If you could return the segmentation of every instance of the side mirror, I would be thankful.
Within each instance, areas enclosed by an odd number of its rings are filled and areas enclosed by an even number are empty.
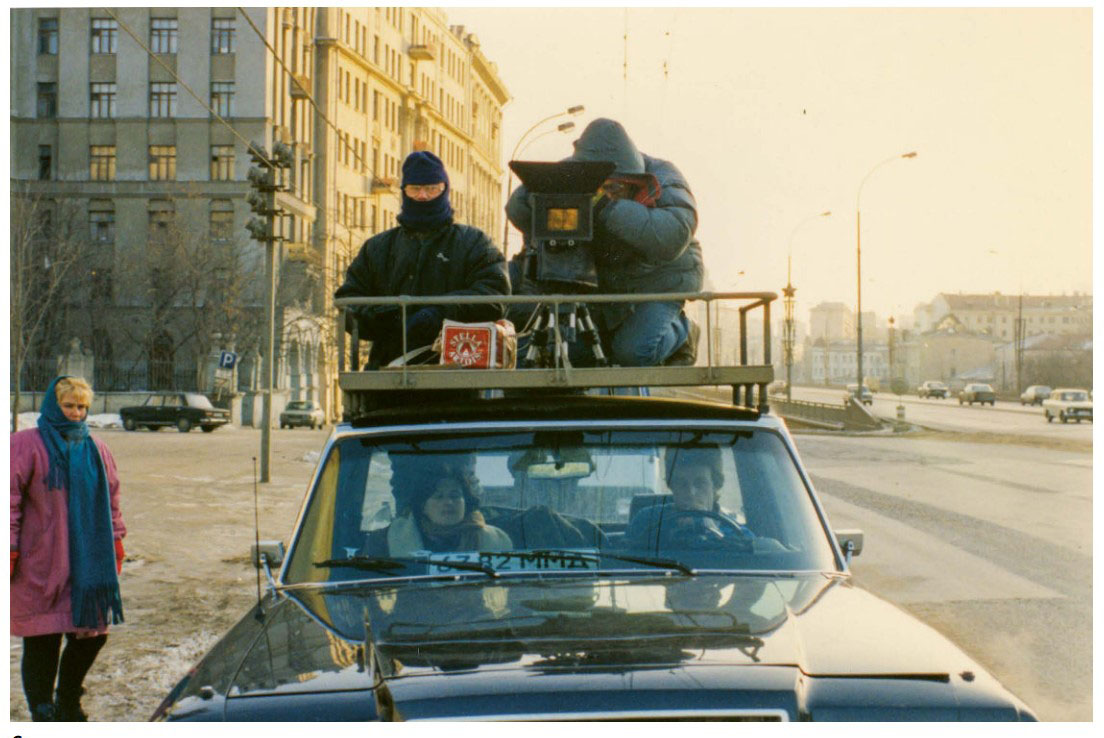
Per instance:
[[[837,542],[849,563],[851,558],[860,554],[863,548],[864,539],[864,535],[862,531],[857,529],[842,529],[833,531]]]
[[[261,553],[265,556],[266,563],[271,567],[279,566],[283,561],[285,553],[285,548],[282,541],[274,540],[261,541],[251,546],[251,559],[255,568],[262,569],[261,560]]]

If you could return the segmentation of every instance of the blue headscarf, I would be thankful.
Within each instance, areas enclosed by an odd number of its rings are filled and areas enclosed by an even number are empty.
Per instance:
[[[442,161],[429,151],[416,151],[408,155],[402,166],[402,188],[409,184],[434,184],[444,182],[445,190],[437,197],[428,201],[419,201],[408,197],[403,190],[401,211],[396,220],[403,226],[417,230],[432,230],[451,223],[453,219],[453,210],[449,200],[450,185],[447,173]]]
[[[74,422],[64,417],[57,399],[56,384],[66,376],[59,376],[52,381],[45,393],[37,426],[49,456],[48,489],[65,489],[68,493],[68,534],[72,615],[74,625],[79,628],[100,629],[109,622],[118,623],[124,621],[116,568],[109,488],[104,463],[84,421]]]

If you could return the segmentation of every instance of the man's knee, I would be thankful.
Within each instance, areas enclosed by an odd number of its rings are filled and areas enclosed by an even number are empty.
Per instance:
[[[614,336],[611,347],[612,361],[623,366],[656,366],[666,358],[664,354],[670,341],[666,333],[672,332],[668,328],[663,331],[657,331],[649,333],[638,333],[627,331],[620,331]]]

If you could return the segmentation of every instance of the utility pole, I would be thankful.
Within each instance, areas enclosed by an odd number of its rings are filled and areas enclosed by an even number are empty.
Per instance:
[[[1014,334],[1014,354],[1016,385],[1015,392],[1019,393],[1023,391],[1022,378],[1022,371],[1023,349],[1025,328],[1023,316],[1023,295],[1021,290],[1018,301],[1018,311]]]
[[[266,296],[265,305],[264,380],[260,459],[260,483],[270,482],[272,403],[274,370],[276,265],[275,253],[276,243],[284,239],[281,228],[277,228],[277,215],[281,219],[285,212],[276,204],[276,192],[288,190],[288,175],[293,163],[293,154],[289,145],[279,142],[274,144],[272,157],[260,144],[251,141],[248,152],[255,166],[250,169],[247,176],[253,190],[247,197],[250,208],[257,216],[247,223],[246,228],[251,238],[265,245]]]

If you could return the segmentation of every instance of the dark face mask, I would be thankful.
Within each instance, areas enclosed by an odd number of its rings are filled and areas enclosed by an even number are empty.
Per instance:
[[[413,199],[402,193],[402,207],[397,219],[400,224],[406,227],[418,230],[431,230],[451,223],[453,219],[453,211],[449,199],[450,187],[446,184],[445,192],[430,201],[421,201]]]

